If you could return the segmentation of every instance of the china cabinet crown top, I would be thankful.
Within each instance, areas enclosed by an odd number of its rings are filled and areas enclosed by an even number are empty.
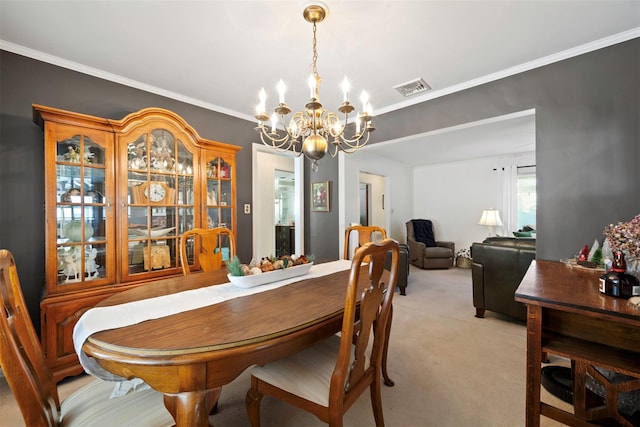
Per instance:
[[[222,148],[234,153],[242,149],[242,147],[202,138],[195,129],[180,116],[169,110],[157,107],[149,107],[130,113],[121,119],[109,119],[37,104],[33,104],[33,120],[43,129],[45,121],[53,121],[70,125],[79,126],[122,134],[126,133],[135,128],[160,122],[164,125],[169,123],[186,132],[196,144],[204,146],[215,144],[218,151]]]

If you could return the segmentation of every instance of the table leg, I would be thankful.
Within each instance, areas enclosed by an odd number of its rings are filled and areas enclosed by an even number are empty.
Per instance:
[[[526,427],[539,427],[540,423],[540,401],[541,373],[542,353],[541,349],[542,343],[542,311],[541,306],[527,305],[527,337],[526,390]]]
[[[176,422],[176,427],[209,427],[209,415],[213,407],[217,402],[221,393],[221,388],[216,388],[207,390],[178,393],[179,394],[164,394],[164,401],[165,406],[173,416]]]

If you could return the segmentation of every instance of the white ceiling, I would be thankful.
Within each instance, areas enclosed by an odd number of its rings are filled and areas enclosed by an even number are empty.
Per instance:
[[[263,86],[268,93],[267,104],[273,108],[277,97],[275,87],[280,77],[288,84],[286,103],[295,110],[300,109],[310,96],[306,83],[311,70],[312,27],[302,17],[303,1],[96,1],[18,1],[0,0],[0,48],[252,121],[259,89]],[[353,88],[350,99],[359,108],[358,95],[364,88],[369,93],[375,114],[387,112],[464,88],[640,36],[640,1],[597,0],[407,1],[342,1],[327,1],[330,11],[326,20],[318,25],[318,71],[324,80],[319,93],[324,106],[335,111],[341,100],[339,85],[346,74]],[[423,77],[433,90],[405,99],[392,86]],[[445,154],[452,149],[453,133],[421,136],[438,138]]]

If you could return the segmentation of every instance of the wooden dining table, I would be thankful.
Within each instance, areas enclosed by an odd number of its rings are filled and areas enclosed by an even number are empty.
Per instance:
[[[221,387],[230,382],[252,365],[266,363],[297,352],[339,331],[341,327],[346,290],[350,269],[310,279],[303,277],[297,282],[270,290],[122,327],[96,332],[89,336],[82,346],[82,350],[97,361],[102,368],[124,378],[140,378],[153,388],[163,393],[165,405],[174,417],[178,427],[207,426],[210,412],[220,396]],[[112,306],[228,282],[225,269],[215,272],[199,273],[159,280],[112,296],[100,303],[99,307]],[[367,275],[361,274],[360,287],[368,287]]]

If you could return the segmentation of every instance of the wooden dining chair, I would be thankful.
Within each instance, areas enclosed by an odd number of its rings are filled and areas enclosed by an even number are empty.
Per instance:
[[[379,240],[383,240],[387,238],[387,234],[384,228],[377,226],[370,226],[355,225],[348,227],[345,231],[344,248],[343,259],[351,259],[351,245],[353,232],[357,232],[358,236],[358,244],[353,250],[354,252],[365,243]],[[377,232],[379,236],[375,236]]]
[[[381,396],[381,372],[382,354],[386,338],[385,326],[388,321],[398,274],[399,245],[393,239],[386,239],[380,243],[370,242],[365,244],[355,252],[347,286],[341,334],[332,336],[296,354],[252,370],[251,387],[246,396],[247,410],[252,427],[260,427],[260,405],[263,395],[270,395],[310,412],[333,427],[342,426],[343,415],[357,400],[362,393],[369,388],[376,426],[383,427],[384,423]],[[359,296],[358,285],[362,272],[361,265],[365,257],[371,257],[366,271],[368,287]],[[392,254],[390,274],[385,273],[385,259],[390,250]]]
[[[189,239],[193,240],[193,246],[194,250],[197,255],[197,261],[203,271],[213,271],[221,269],[224,264],[222,249],[224,239],[228,239],[229,251],[229,259],[233,258],[236,252],[235,245],[235,238],[232,230],[225,227],[215,227],[217,228],[206,229],[196,228],[183,233],[180,240],[180,257],[183,274],[186,275],[190,273],[189,260],[187,254],[187,247]],[[193,256],[195,261],[196,255]]]
[[[349,227],[345,230],[344,255],[344,259],[350,259],[351,243],[354,232],[357,232],[358,236],[358,243],[354,250],[354,252],[363,245],[368,242],[383,240],[387,238],[386,230],[384,228],[377,226],[370,226],[354,225]],[[390,379],[387,369],[387,359],[389,339],[393,314],[393,306],[390,313],[390,318],[387,324],[387,339],[383,353],[382,368],[384,384],[391,387],[395,385],[394,381]],[[364,257],[363,262],[368,262],[368,257]]]
[[[56,384],[46,362],[24,301],[13,256],[8,250],[2,249],[0,253],[0,366],[20,408],[25,424],[30,427],[53,426],[109,426],[124,425],[147,426],[172,426],[176,422],[163,404],[163,395],[152,389],[128,393],[125,396],[109,399],[116,383],[97,380],[81,388],[62,402],[60,401]]]

